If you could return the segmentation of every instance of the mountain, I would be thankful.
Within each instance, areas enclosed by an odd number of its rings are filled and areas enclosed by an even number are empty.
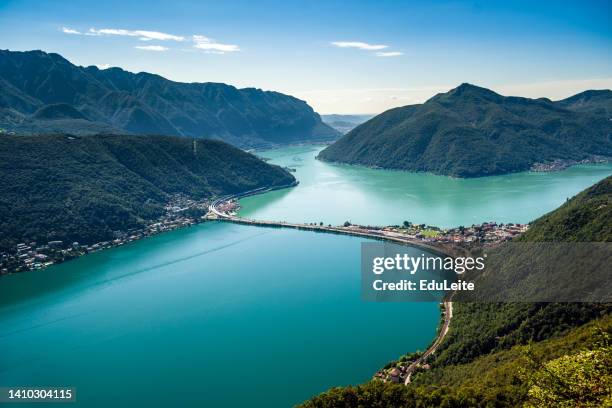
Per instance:
[[[77,119],[88,120],[83,114],[70,105],[63,103],[53,104],[43,106],[36,111],[31,117],[37,120],[49,120],[72,119]]]
[[[594,114],[608,119],[612,119],[612,90],[588,90],[557,102],[556,104],[565,108],[580,112],[584,112]]]
[[[534,221],[528,231],[520,237],[519,241],[528,242],[612,242],[612,175],[580,193],[552,212]]]
[[[322,121],[326,124],[330,126],[338,131],[343,134],[345,134],[359,125],[372,118],[375,115],[355,115],[333,114],[329,114],[327,115],[321,115]]]
[[[612,377],[610,366],[612,359],[612,304],[606,303],[458,302],[455,295],[453,299],[453,315],[448,334],[432,358],[427,361],[431,368],[418,370],[408,386],[374,380],[362,385],[333,388],[305,402],[302,407],[428,407],[447,406],[502,407],[527,406],[608,406],[612,399],[609,384]],[[517,239],[520,243],[597,242],[607,243],[612,242],[611,226],[612,176],[582,192],[557,209],[533,222],[529,230]],[[609,278],[609,269],[604,262],[604,267]]]
[[[284,169],[266,163],[253,155],[219,141],[161,136],[108,135],[86,136],[54,135],[19,136],[0,135],[0,232],[0,250],[12,249],[19,242],[32,240],[45,243],[52,240],[89,244],[113,238],[113,232],[141,227],[143,223],[157,218],[164,213],[164,206],[172,195],[182,194],[195,199],[203,199],[246,191],[262,187],[276,187],[292,184],[296,179]]]
[[[135,74],[118,68],[100,69],[94,66],[84,67],[75,66],[58,54],[39,51],[17,52],[0,49],[0,128],[18,133],[69,132],[75,134],[91,134],[100,132],[173,135],[200,138],[220,139],[241,147],[259,147],[298,142],[329,141],[339,136],[338,132],[322,122],[319,116],[306,102],[284,94],[251,88],[240,89],[221,83],[183,83],[171,81],[157,75],[143,72]]]
[[[412,171],[422,171],[459,177],[475,177],[529,170],[532,166],[556,161],[573,162],[601,156],[608,158],[612,155],[612,122],[607,114],[612,98],[611,91],[589,91],[558,102],[542,99],[532,99],[517,97],[505,97],[487,89],[468,84],[463,84],[449,92],[436,95],[423,104],[390,109],[359,126],[322,151],[318,156],[321,160]]]

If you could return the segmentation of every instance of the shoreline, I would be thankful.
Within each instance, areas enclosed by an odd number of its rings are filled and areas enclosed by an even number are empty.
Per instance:
[[[159,226],[163,224],[158,220],[153,221],[137,234],[131,236],[126,240],[106,242],[94,251],[89,251],[65,258],[55,264],[66,262],[91,253],[118,246],[164,232],[211,221],[227,222],[264,228],[287,228],[318,233],[326,233],[352,236],[389,242],[418,248],[440,256],[458,257],[466,254],[467,248],[449,243],[442,243],[430,242],[425,239],[420,239],[403,236],[385,229],[390,227],[367,227],[351,225],[338,226],[294,223],[282,221],[272,221],[252,220],[232,214],[218,208],[222,204],[226,206],[239,199],[250,196],[297,186],[300,182],[297,180],[287,185],[263,187],[232,195],[228,195],[209,201],[206,214],[200,217],[181,217],[177,211],[173,217],[166,215],[167,220],[172,220],[172,227],[164,227],[160,229],[148,230],[151,226]],[[401,382],[406,385],[410,383],[412,373],[418,368],[427,368],[426,359],[435,352],[448,333],[452,317],[452,303],[449,299],[440,304],[444,312],[444,318],[438,327],[438,333],[426,351],[413,361],[406,361],[392,369],[391,373],[397,372],[396,376],[384,373],[388,370],[382,369],[376,372],[373,378],[385,381]],[[201,208],[206,201],[188,200]],[[25,271],[6,273],[9,274],[25,272]],[[35,269],[45,269],[45,267]]]
[[[14,252],[0,252],[0,277],[7,275],[23,273],[40,270],[107,249],[119,247],[132,242],[163,233],[197,225],[208,221],[207,212],[211,202],[219,202],[224,200],[228,197],[242,197],[296,186],[300,182],[296,180],[292,183],[287,185],[263,187],[233,195],[214,199],[209,198],[200,200],[192,199],[180,194],[172,198],[165,206],[167,212],[159,218],[149,221],[140,228],[130,229],[122,232],[117,236],[108,240],[82,245],[77,242],[71,243],[65,243],[61,241],[50,241],[46,244],[38,244],[34,241],[25,241],[16,245]],[[195,211],[196,215],[183,213]]]
[[[596,156],[578,161],[576,160],[557,160],[547,163],[535,163],[531,165],[529,169],[516,171],[505,173],[493,174],[471,177],[462,177],[445,174],[441,174],[428,171],[420,171],[378,166],[376,165],[368,165],[357,163],[352,163],[337,161],[332,161],[320,158],[317,154],[314,159],[331,165],[355,167],[372,170],[380,170],[400,172],[404,173],[421,174],[442,177],[446,177],[455,180],[461,180],[482,179],[490,177],[498,177],[524,173],[548,173],[559,172],[581,165],[602,165],[612,163],[612,157],[605,158],[605,157]]]

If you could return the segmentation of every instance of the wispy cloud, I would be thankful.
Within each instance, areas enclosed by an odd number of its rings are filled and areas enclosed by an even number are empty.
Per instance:
[[[158,45],[148,45],[146,46],[135,46],[134,48],[142,50],[150,51],[163,52],[168,50],[170,48]]]
[[[66,27],[62,27],[61,31],[67,34],[91,36],[114,36],[133,37],[146,42],[155,40],[158,41],[173,41],[180,42],[191,41],[193,49],[202,50],[207,53],[212,54],[223,54],[241,51],[239,46],[235,44],[227,44],[219,42],[211,38],[201,35],[194,35],[190,37],[186,37],[157,31],[141,30],[131,30],[111,28],[103,28],[101,29],[91,28],[87,31],[82,32],[72,28]],[[141,46],[135,46],[136,49],[161,52],[169,50],[169,47],[158,45],[143,45]]]
[[[186,37],[156,31],[140,30],[115,29],[109,28],[99,29],[91,28],[84,35],[99,36],[109,35],[112,36],[120,36],[137,37],[141,40],[146,41],[154,40],[165,41],[184,41]]]
[[[381,44],[376,45],[363,42],[351,41],[335,41],[330,43],[336,47],[343,48],[354,48],[371,51],[379,50],[388,48],[390,46]]]
[[[375,55],[379,57],[394,57],[403,55],[403,52],[394,51],[392,52],[376,52]]]
[[[221,54],[228,52],[236,52],[240,51],[239,46],[234,44],[225,44],[217,42],[210,38],[200,35],[195,35],[191,38],[194,43],[194,48],[200,49],[210,53],[214,53]]]
[[[62,27],[62,32],[66,33],[64,34],[69,34],[78,35],[83,34],[77,30],[71,29],[72,28]]]
[[[377,51],[373,55],[380,57],[395,57],[403,55],[403,53],[398,51],[381,51],[389,48],[389,45],[383,44],[372,44],[364,42],[356,41],[335,41],[330,43],[337,48],[351,48],[368,51]]]

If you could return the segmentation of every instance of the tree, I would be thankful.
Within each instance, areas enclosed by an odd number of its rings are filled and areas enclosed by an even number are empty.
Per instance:
[[[600,346],[593,350],[587,350],[571,355],[566,355],[539,365],[529,353],[530,360],[538,369],[527,376],[527,381],[530,386],[528,393],[528,400],[525,407],[589,407],[612,406],[612,390],[610,386],[612,382],[612,348],[609,343],[609,335],[601,329],[599,333],[602,338]]]
[[[343,225],[344,227],[348,227],[352,224],[348,221],[345,221]]]

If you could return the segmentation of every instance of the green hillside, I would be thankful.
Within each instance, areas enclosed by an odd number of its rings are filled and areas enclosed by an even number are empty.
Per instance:
[[[601,92],[591,96],[584,96],[558,102],[542,99],[532,99],[516,97],[505,97],[487,89],[468,84],[464,84],[448,92],[434,96],[424,104],[407,106],[389,110],[360,125],[321,152],[318,156],[321,160],[412,171],[420,171],[459,177],[475,177],[529,170],[533,165],[561,161],[578,161],[599,156],[612,157],[612,123],[607,115],[601,114],[612,101],[612,92]]]
[[[563,335],[530,345],[517,346],[481,357],[468,364],[456,365],[419,372],[410,386],[372,381],[361,385],[333,388],[299,405],[304,408],[340,408],[367,407],[371,408],[468,407],[575,407],[578,400],[583,407],[596,407],[609,406],[611,400],[610,383],[612,379],[612,346],[610,342],[612,332],[612,316],[607,316],[570,331]]]
[[[569,200],[558,209],[534,221],[530,229],[519,239],[524,242],[587,242],[591,241],[598,242],[612,242],[612,177],[608,177],[595,185],[587,189]]]
[[[557,102],[558,105],[577,111],[591,113],[608,119],[612,118],[612,90],[589,90]]]
[[[115,135],[78,136],[58,135],[21,136],[0,135],[0,228],[1,234],[0,249],[12,248],[16,243],[31,240],[42,242],[60,240],[68,242],[93,243],[112,238],[114,232],[142,226],[144,221],[158,218],[164,211],[163,207],[170,195],[181,193],[199,199],[245,191],[261,187],[286,185],[296,181],[291,174],[277,166],[270,165],[250,154],[219,141],[197,140],[195,152],[192,139],[160,136],[137,136]]]

